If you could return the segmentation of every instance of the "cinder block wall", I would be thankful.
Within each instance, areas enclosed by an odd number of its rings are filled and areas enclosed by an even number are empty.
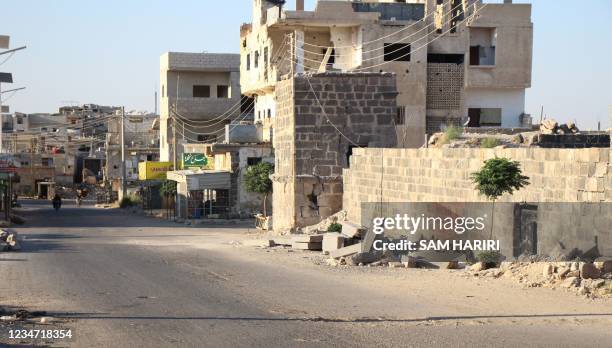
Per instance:
[[[394,74],[365,73],[359,74],[325,73],[314,75],[308,78],[301,76],[279,82],[276,89],[277,113],[274,122],[274,144],[276,159],[276,166],[274,178],[274,227],[277,231],[314,224],[342,209],[342,169],[348,166],[348,157],[356,144],[363,147],[392,147],[396,145],[396,134],[393,121],[396,110],[396,83]],[[320,103],[316,102],[315,93]]]
[[[470,175],[481,168],[485,160],[496,157],[505,157],[520,162],[524,175],[530,177],[531,184],[511,196],[505,195],[497,202],[548,202],[552,203],[571,202],[597,203],[602,202],[612,203],[612,158],[610,148],[564,149],[524,148],[518,149],[485,149],[456,148],[452,149],[356,149],[351,159],[350,169],[345,169],[343,175],[344,190],[343,205],[351,221],[362,223],[361,202],[485,202],[486,198],[479,195],[470,179]],[[539,211],[538,235],[540,245],[539,250],[548,254],[562,243],[585,251],[597,244],[601,252],[612,253],[612,231],[609,227],[612,222],[610,211],[611,204],[599,205],[580,204],[576,205],[544,205]],[[507,204],[495,208],[495,237],[501,240],[503,245],[512,247],[513,229],[513,215]],[[595,217],[587,217],[598,212],[605,218],[594,223]],[[513,250],[509,249],[504,252],[510,256]]]

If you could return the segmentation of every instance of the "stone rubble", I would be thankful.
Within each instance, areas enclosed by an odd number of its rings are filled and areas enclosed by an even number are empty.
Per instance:
[[[497,278],[501,276],[515,280],[526,288],[541,287],[555,289],[566,289],[588,298],[612,298],[612,272],[607,272],[612,266],[612,260],[602,260],[593,263],[589,262],[517,262],[502,262],[499,268],[484,270],[477,264],[467,269],[466,276],[473,277],[490,277]]]

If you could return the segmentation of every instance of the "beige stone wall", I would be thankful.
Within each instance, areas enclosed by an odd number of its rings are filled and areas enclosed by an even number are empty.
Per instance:
[[[396,107],[396,93],[395,76],[391,74],[374,74],[370,73],[352,74],[327,73],[314,75],[308,79],[302,76],[279,82],[277,86],[277,115],[274,121],[274,145],[276,160],[274,180],[274,229],[282,230],[314,224],[340,210],[342,205],[342,168],[347,167],[349,153],[356,144],[363,147],[391,147],[396,145],[395,127],[393,123]],[[313,91],[314,90],[321,104],[317,103]]]
[[[348,212],[351,220],[360,221],[360,202],[381,202],[390,202],[483,202],[487,200],[478,194],[469,178],[471,173],[480,169],[484,161],[496,156],[509,158],[520,162],[524,173],[530,178],[530,185],[511,196],[503,196],[499,202],[612,202],[612,161],[609,148],[573,149],[550,149],[534,148],[512,149],[476,149],[460,148],[453,149],[356,149],[351,159],[350,169],[344,170],[344,193],[343,206]]]
[[[509,202],[527,202],[537,204],[538,254],[555,255],[559,252],[567,253],[573,250],[582,253],[595,249],[602,255],[612,255],[612,231],[609,227],[612,222],[612,152],[608,148],[574,149],[553,149],[527,148],[518,149],[357,149],[351,160],[351,168],[344,170],[344,186],[343,209],[347,210],[350,221],[366,224],[362,219],[362,203],[393,202],[486,202],[485,198],[477,193],[469,175],[481,168],[484,160],[496,157],[506,157],[520,162],[524,174],[530,178],[531,184],[511,196],[505,195],[494,206],[488,205],[472,212],[492,216],[490,209],[494,208],[493,237],[501,241],[503,255],[516,256],[517,241],[516,204],[503,204]],[[381,209],[383,216],[395,216],[398,205],[383,205]],[[472,237],[489,238],[487,234]]]
[[[275,131],[273,139],[273,146],[275,150],[275,171],[273,183],[273,206],[274,216],[273,225],[275,230],[280,230],[289,229],[294,225],[296,212],[295,199],[296,176],[295,167],[295,119],[294,115],[295,103],[293,96],[293,78],[282,82],[278,85],[276,90],[277,100],[276,110],[277,114],[273,121]]]

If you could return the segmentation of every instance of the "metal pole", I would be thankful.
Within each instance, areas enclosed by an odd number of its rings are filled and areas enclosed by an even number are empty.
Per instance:
[[[121,147],[121,186],[122,198],[127,196],[126,177],[126,171],[125,141],[124,137],[125,127],[125,110],[123,106],[121,109],[121,131],[120,135]]]
[[[173,114],[172,118],[172,122],[173,140],[173,170],[178,170],[177,161],[177,144],[176,129],[177,125],[175,116]]]

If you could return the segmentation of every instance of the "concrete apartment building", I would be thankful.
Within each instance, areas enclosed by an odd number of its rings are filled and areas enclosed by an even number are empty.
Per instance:
[[[253,22],[241,27],[241,55],[240,72],[242,93],[255,99],[254,117],[262,141],[273,142],[276,160],[273,196],[275,230],[289,230],[314,223],[342,209],[342,174],[355,147],[422,147],[428,136],[450,125],[502,128],[531,127],[530,119],[524,112],[524,95],[531,82],[532,38],[531,5],[508,2],[488,5],[476,0],[376,1],[318,1],[314,11],[304,11],[304,1],[296,0],[295,10],[287,10],[283,0],[253,0]]]
[[[125,119],[125,127],[124,136],[126,156],[126,175],[128,180],[138,180],[138,163],[146,161],[159,161],[159,130],[157,127],[159,117],[155,114],[133,113],[127,113]],[[119,116],[108,120],[108,132],[106,135],[105,148],[105,160],[103,172],[105,181],[118,181],[121,177],[121,120]]]
[[[513,4],[511,0],[507,0],[500,4],[484,4],[481,0],[361,1],[318,1],[315,11],[304,11],[304,0],[297,0],[295,10],[285,9],[285,0],[253,0],[253,22],[241,27],[241,93],[255,98],[255,119],[262,127],[264,140],[270,140],[276,111],[275,88],[281,77],[291,73],[336,70],[344,72],[391,72],[396,74],[398,93],[395,121],[399,147],[421,147],[426,141],[426,134],[437,132],[448,125],[467,124],[471,127],[494,127],[513,128],[530,126],[530,117],[524,113],[525,91],[531,84],[532,46],[533,29],[530,4]]]
[[[176,159],[179,163],[184,144],[214,142],[222,140],[225,125],[237,119],[241,114],[242,110],[239,77],[240,56],[236,54],[194,53],[169,52],[162,55],[160,61],[160,88],[161,94],[160,107],[160,160],[172,162]],[[175,155],[175,145],[177,150]]]

